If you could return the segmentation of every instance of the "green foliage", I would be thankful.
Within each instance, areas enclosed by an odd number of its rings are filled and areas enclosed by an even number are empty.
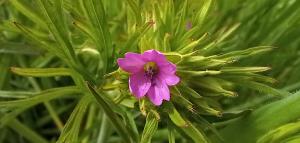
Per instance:
[[[153,112],[149,112],[147,115],[146,121],[143,132],[141,137],[141,141],[139,142],[143,143],[147,143],[151,142],[151,139],[157,129],[158,125],[158,120],[159,120],[157,116],[159,115],[155,115],[158,113],[156,113],[152,111]]]
[[[284,140],[292,137],[299,133],[299,123],[290,123],[299,119],[299,94],[300,92],[297,92],[292,95],[286,98],[272,103],[261,107],[257,109],[250,114],[246,116],[234,121],[228,126],[220,130],[220,133],[226,142],[238,143],[241,142],[249,142],[249,143],[257,141],[258,142],[284,142]],[[232,134],[234,132],[238,130],[239,132],[239,136],[237,139],[236,135]]]
[[[300,1],[292,0],[230,0],[226,1],[208,0],[167,0],[163,1],[155,0],[148,1],[140,0],[0,0],[0,132],[0,142],[10,143],[19,142],[35,142],[39,143],[56,142],[89,143],[140,142],[144,143],[155,142],[194,142],[198,143],[211,142],[299,142],[300,137],[298,124],[299,92],[292,93],[300,88],[299,79],[299,48],[300,41],[299,37],[300,11]],[[171,100],[158,107],[154,106],[145,98],[137,100],[128,89],[128,74],[118,68],[116,60],[128,52],[140,53],[150,49],[159,50],[172,62],[177,66],[177,74],[181,80],[179,84],[170,88]],[[276,88],[271,87],[276,83]]]

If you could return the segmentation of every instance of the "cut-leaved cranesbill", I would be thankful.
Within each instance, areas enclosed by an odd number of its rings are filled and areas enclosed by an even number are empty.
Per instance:
[[[169,86],[175,85],[181,80],[176,74],[176,65],[168,61],[164,55],[158,51],[154,50],[149,50],[141,54],[133,53],[129,52],[125,54],[125,58],[118,58],[118,64],[121,68],[127,72],[131,73],[129,80],[129,88],[131,92],[135,97],[140,98],[146,95],[150,100],[153,104],[158,106],[161,105],[163,100],[170,101],[170,95]]]

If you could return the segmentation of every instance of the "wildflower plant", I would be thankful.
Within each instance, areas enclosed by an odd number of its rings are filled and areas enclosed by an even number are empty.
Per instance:
[[[163,100],[170,101],[170,92],[168,86],[175,85],[179,83],[180,79],[179,77],[175,75],[176,71],[176,65],[167,61],[166,57],[161,53],[155,50],[148,50],[142,54],[130,53],[126,53],[125,58],[118,59],[118,65],[123,69],[131,73],[131,75],[128,82],[130,91],[132,94],[138,98],[141,98],[146,95],[148,96],[152,103],[158,106],[161,105]]]
[[[162,1],[154,0],[148,1],[134,0],[5,0],[0,2],[0,30],[0,43],[8,47],[1,54],[0,105],[0,142],[15,142],[21,141],[40,143],[57,142],[61,143],[94,142],[100,143],[105,142],[145,143],[154,142],[193,142],[197,143],[214,142],[265,142],[284,139],[279,133],[284,127],[283,135],[292,136],[291,132],[298,133],[299,127],[290,122],[298,118],[297,93],[293,95],[286,90],[278,90],[269,86],[277,81],[263,72],[270,70],[268,59],[256,60],[275,48],[272,42],[261,42],[245,47],[240,46],[252,29],[245,21],[225,19],[230,9],[222,2],[211,0],[168,0]],[[254,103],[249,106],[246,102],[259,99],[260,104],[266,101],[264,97],[277,101],[252,112],[251,109],[261,106]],[[293,115],[286,115],[282,109],[293,104]],[[291,3],[275,1],[274,7],[284,5],[288,9]],[[275,112],[285,116],[279,119],[271,120]],[[235,137],[240,131],[244,130],[240,138]],[[258,97],[250,97],[255,94],[265,94]],[[18,139],[13,137],[17,134],[21,135]],[[257,2],[252,2],[260,6],[265,6]],[[266,4],[272,0],[263,0]],[[254,14],[244,10],[245,14]],[[298,2],[290,2],[299,6]],[[291,18],[299,18],[298,14]],[[249,33],[241,33],[247,29]],[[250,42],[257,41],[254,37]],[[253,127],[243,128],[248,125]],[[224,19],[218,17],[220,14]],[[262,126],[259,121],[263,121]]]

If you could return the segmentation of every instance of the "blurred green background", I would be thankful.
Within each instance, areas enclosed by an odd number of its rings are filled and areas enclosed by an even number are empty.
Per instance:
[[[150,0],[42,0],[0,0],[0,143],[33,142],[39,143],[56,142],[76,143],[109,142],[175,142],[214,142],[237,143],[268,142],[272,143],[287,142],[300,143],[300,124],[298,120],[300,116],[300,78],[300,0],[294,0]],[[217,117],[207,113],[193,121],[192,129],[180,126],[176,127],[176,121],[170,120],[164,120],[165,114],[161,114],[159,123],[154,120],[156,112],[165,112],[158,109],[152,114],[152,110],[147,111],[147,121],[143,115],[143,103],[138,103],[129,95],[126,84],[120,84],[120,91],[108,91],[112,98],[97,96],[114,87],[104,85],[126,80],[125,74],[121,73],[118,78],[106,78],[110,73],[119,72],[115,60],[128,52],[140,52],[153,47],[159,50],[173,55],[176,51],[183,55],[189,53],[179,52],[181,48],[204,35],[208,35],[205,40],[189,52],[193,52],[202,48],[202,56],[209,57],[260,46],[270,46],[273,50],[266,53],[234,60],[239,61],[230,66],[244,67],[257,66],[269,67],[272,69],[263,73],[264,77],[257,76],[258,80],[276,82],[267,85],[249,84],[247,80],[242,84],[237,82],[233,89],[241,96],[234,98],[223,98],[216,103],[216,108],[222,107],[223,117]],[[96,99],[83,96],[82,91],[95,95]],[[180,113],[188,111],[183,108],[176,106]],[[215,97],[209,98],[210,106],[214,103]],[[193,112],[188,112],[186,117],[194,116]],[[213,50],[205,50],[211,43]],[[237,53],[237,57],[244,57],[243,53]],[[85,81],[89,82],[96,87],[88,86]],[[165,105],[163,110],[174,107]],[[105,115],[110,112],[117,112],[110,115]],[[101,106],[97,105],[94,100],[98,101]],[[237,79],[239,74],[233,75]],[[197,135],[204,136],[197,139]],[[192,87],[197,91],[198,87]],[[111,104],[110,98],[114,99]],[[152,27],[154,32],[150,31]],[[244,87],[250,87],[254,90]]]

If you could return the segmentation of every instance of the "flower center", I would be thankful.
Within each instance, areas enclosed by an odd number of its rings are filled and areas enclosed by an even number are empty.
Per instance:
[[[152,79],[153,76],[158,73],[158,68],[155,62],[149,62],[144,65],[144,69],[146,76],[150,77]]]

